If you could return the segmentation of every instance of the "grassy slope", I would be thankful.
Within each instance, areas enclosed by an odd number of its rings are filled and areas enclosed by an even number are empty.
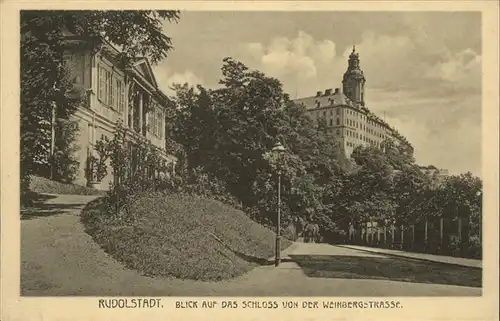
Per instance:
[[[158,195],[144,195],[131,204],[130,211],[137,219],[132,223],[126,223],[115,216],[103,215],[105,205],[97,201],[87,206],[83,213],[82,218],[88,232],[103,249],[126,266],[148,276],[172,277],[206,280],[219,280],[238,276],[248,271],[258,264],[266,264],[268,258],[274,255],[274,233],[253,221],[240,211],[216,201],[183,195],[162,196]],[[282,245],[282,250],[292,243],[284,238]]]
[[[35,176],[31,177],[30,189],[32,192],[40,194],[64,194],[87,195],[103,195],[106,193],[92,188],[71,184],[66,184],[54,181],[41,177]]]

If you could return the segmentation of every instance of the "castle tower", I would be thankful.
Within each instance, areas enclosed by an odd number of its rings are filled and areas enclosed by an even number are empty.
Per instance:
[[[364,86],[366,81],[363,72],[360,68],[359,63],[359,54],[355,50],[355,45],[352,52],[349,57],[348,66],[347,70],[343,76],[343,91],[346,96],[353,102],[362,106],[366,105],[365,104],[364,98]]]

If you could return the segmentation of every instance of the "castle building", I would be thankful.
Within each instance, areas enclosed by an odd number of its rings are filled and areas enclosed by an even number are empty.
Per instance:
[[[87,44],[85,40],[68,37],[66,42],[65,61],[70,71],[75,85],[83,89],[86,93],[86,101],[77,111],[73,117],[79,125],[79,135],[76,143],[79,147],[76,156],[79,162],[79,167],[75,183],[81,185],[87,185],[96,183],[89,173],[88,163],[89,157],[95,155],[95,145],[97,140],[104,137],[112,138],[117,122],[121,122],[128,134],[129,142],[128,146],[131,156],[131,168],[133,172],[138,167],[136,143],[142,139],[148,140],[156,147],[169,169],[167,175],[174,174],[176,159],[169,151],[169,141],[167,126],[167,110],[171,103],[168,98],[159,88],[150,64],[147,58],[143,57],[135,59],[130,65],[124,66],[119,59],[120,51],[107,41],[98,52],[94,53]],[[108,174],[97,182],[96,187],[105,190],[113,180],[113,174],[108,160]]]
[[[365,86],[366,80],[360,65],[359,55],[356,51],[354,47],[349,57],[347,71],[343,74],[342,88],[331,89],[327,89],[323,92],[319,91],[313,96],[296,99],[293,101],[298,104],[303,104],[307,110],[307,114],[314,120],[325,120],[330,129],[343,145],[346,156],[349,157],[354,149],[360,145],[365,146],[370,145],[382,148],[383,143],[386,139],[390,139],[396,144],[403,146],[413,151],[413,147],[398,131],[368,109],[365,105]]]

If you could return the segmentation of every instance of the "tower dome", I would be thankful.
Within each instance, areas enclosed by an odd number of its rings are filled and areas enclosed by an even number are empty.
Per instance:
[[[357,53],[354,45],[353,49],[349,57],[347,70],[344,74],[343,79],[343,90],[347,97],[356,104],[363,106],[365,105],[364,98],[364,85],[366,81],[363,72],[360,67],[359,63],[360,61],[358,51]]]

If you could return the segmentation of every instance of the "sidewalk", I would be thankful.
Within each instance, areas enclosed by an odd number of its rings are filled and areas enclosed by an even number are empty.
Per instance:
[[[343,244],[337,246],[348,248],[375,253],[408,258],[413,259],[435,262],[449,264],[478,268],[482,268],[482,260],[471,259],[455,257],[435,255],[431,254],[409,252],[396,250],[387,249],[354,245]]]

